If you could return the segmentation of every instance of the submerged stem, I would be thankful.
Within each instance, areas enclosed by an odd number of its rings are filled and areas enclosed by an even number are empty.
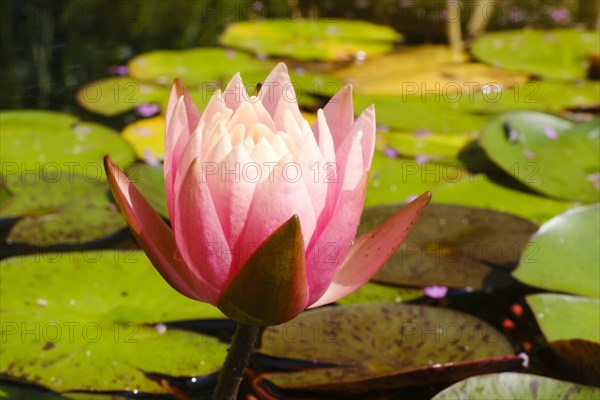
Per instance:
[[[222,369],[219,375],[217,385],[213,396],[213,400],[235,400],[245,371],[247,367],[258,337],[260,331],[260,327],[255,325],[249,325],[238,323],[229,351]]]

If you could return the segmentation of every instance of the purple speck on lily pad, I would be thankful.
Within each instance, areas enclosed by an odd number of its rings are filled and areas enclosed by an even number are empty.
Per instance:
[[[427,137],[431,135],[431,133],[429,130],[425,129],[418,129],[412,132],[413,136],[418,137]]]
[[[587,175],[586,179],[593,184],[595,188],[600,190],[600,173],[592,173],[594,174]]]
[[[153,166],[159,166],[161,163],[160,159],[154,155],[154,153],[149,149],[144,149],[142,155],[143,153],[143,159],[149,164]]]
[[[555,140],[558,138],[558,134],[555,129],[549,126],[544,126],[544,134],[550,139]]]
[[[89,126],[84,125],[80,124],[78,124],[73,127],[73,132],[77,133],[78,134],[86,134],[90,132],[91,131]]]
[[[143,137],[148,137],[152,135],[152,130],[148,129],[150,128],[143,127],[139,127],[134,130],[135,134],[136,134]]]
[[[424,288],[423,291],[424,295],[431,298],[438,299],[444,298],[447,294],[448,290],[448,287],[444,286],[437,286],[433,285],[435,286],[429,286]]]
[[[398,158],[400,155],[400,153],[394,148],[390,146],[386,146],[385,150],[384,151],[385,156],[389,158]]]
[[[556,22],[560,22],[564,21],[569,20],[570,16],[570,11],[566,8],[562,8],[553,9],[550,13],[550,17]]]
[[[424,164],[428,162],[430,159],[428,156],[424,155],[418,155],[415,157],[415,161],[420,164]]]
[[[145,117],[149,117],[158,114],[160,111],[160,106],[156,104],[146,103],[141,105],[136,108],[136,112],[140,115]]]
[[[109,73],[120,76],[126,76],[128,73],[128,67],[125,65],[110,65],[108,69]]]
[[[524,149],[523,154],[525,157],[531,159],[535,159],[535,155],[532,151],[528,149]]]

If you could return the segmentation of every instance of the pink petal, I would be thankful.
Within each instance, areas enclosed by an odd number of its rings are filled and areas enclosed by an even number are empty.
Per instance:
[[[287,166],[292,160],[291,156],[287,156],[278,162],[267,178],[263,180],[257,185],[247,218],[245,227],[240,240],[241,264],[242,266],[255,249],[272,233],[295,214],[300,217],[302,232],[306,247],[316,227],[316,218],[309,193],[302,180],[294,181],[291,170],[287,171]],[[264,174],[269,168],[263,167]]]
[[[278,108],[280,109],[279,114],[283,116],[283,110],[289,110],[299,126],[302,126],[302,117],[299,110],[294,90],[286,65],[280,62],[271,72],[265,80],[258,94],[258,96],[265,108],[273,118],[277,127],[282,130],[282,125],[279,125],[276,117]]]
[[[104,160],[105,169],[110,187],[114,197],[130,227],[132,232],[154,266],[167,282],[176,290],[186,296],[199,301],[208,301],[208,297],[202,292],[198,293],[194,291],[186,281],[184,271],[186,267],[173,257],[176,247],[174,236],[172,231],[135,187],[128,178],[107,155]]]
[[[369,174],[366,170],[355,189],[342,192],[340,199],[340,205],[328,222],[319,236],[314,236],[306,252],[307,276],[309,284],[309,304],[313,303],[319,299],[327,289],[331,282],[334,275],[346,257],[356,233],[363,208]]]
[[[203,112],[200,120],[200,124],[207,124],[213,117],[216,113],[222,114],[226,108],[225,103],[223,99],[221,90],[217,90],[213,95],[210,100]]]
[[[178,209],[174,226],[175,237],[178,249],[185,263],[190,267],[191,280],[195,285],[195,291],[201,293],[207,293],[210,303],[215,304],[229,277],[231,258],[229,246],[223,233],[218,215],[206,182],[206,177],[202,170],[202,166],[199,158],[194,158],[182,182],[180,190],[176,192],[175,202]]]
[[[200,114],[189,94],[186,87],[180,79],[176,77],[171,90],[167,107],[166,118],[166,126],[169,126],[171,116],[173,115],[173,111],[177,102],[181,96],[183,96],[186,110],[187,110],[187,118],[189,125],[189,131],[192,132],[198,124],[200,120]]]
[[[346,85],[332,97],[323,110],[324,115],[329,123],[329,129],[333,138],[335,148],[337,148],[347,134],[354,123],[354,114],[352,98],[352,85]],[[317,120],[314,122],[313,129],[317,138],[320,138],[320,128]]]
[[[231,79],[223,93],[223,98],[225,102],[226,107],[232,109],[233,111],[237,110],[238,106],[244,102],[249,99],[249,97],[240,75],[239,73],[236,73],[232,79]]]
[[[331,284],[325,293],[316,303],[312,304],[310,308],[316,307],[333,302],[353,292],[370,280],[393,254],[410,231],[414,222],[430,199],[431,195],[428,191],[400,210],[381,225],[362,235],[356,240],[339,270],[335,275]]]

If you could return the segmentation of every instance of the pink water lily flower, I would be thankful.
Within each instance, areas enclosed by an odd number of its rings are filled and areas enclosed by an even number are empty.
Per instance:
[[[351,86],[343,87],[319,113],[312,128],[300,113],[286,65],[280,63],[269,75],[256,96],[249,96],[238,73],[223,92],[217,90],[201,115],[182,83],[175,80],[167,108],[164,170],[167,203],[171,229],[160,217],[116,165],[107,157],[106,168],[113,194],[137,239],[157,269],[173,288],[188,297],[215,305],[231,318],[242,323],[264,325],[281,323],[291,319],[307,308],[331,303],[359,288],[375,274],[398,247],[429,198],[428,193],[416,199],[380,226],[354,240],[363,207],[375,141],[375,113],[371,105],[354,121]]]

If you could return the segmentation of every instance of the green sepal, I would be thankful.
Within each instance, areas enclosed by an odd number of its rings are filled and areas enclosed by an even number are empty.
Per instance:
[[[252,325],[277,325],[292,319],[302,312],[305,308],[308,300],[308,289],[305,262],[304,245],[299,217],[294,215],[269,236],[256,250],[233,278],[223,293],[217,305],[222,312],[230,318],[239,322]]]

